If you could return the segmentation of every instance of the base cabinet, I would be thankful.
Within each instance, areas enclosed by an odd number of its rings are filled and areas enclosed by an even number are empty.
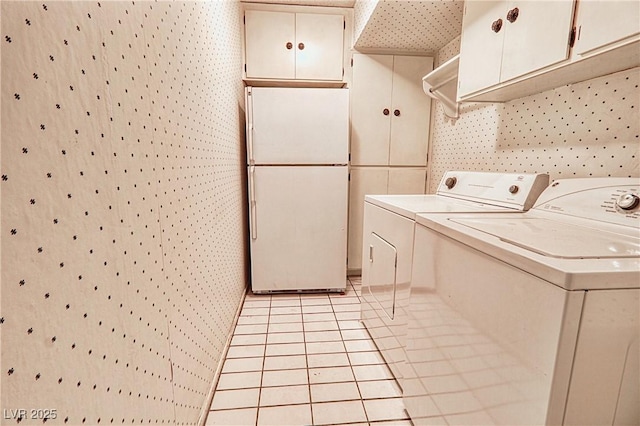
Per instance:
[[[362,264],[363,221],[364,215],[364,201],[365,195],[399,194],[421,194],[425,192],[426,180],[426,168],[400,167],[352,167],[350,174],[349,213],[348,238],[348,258],[347,269],[350,274],[361,274]]]

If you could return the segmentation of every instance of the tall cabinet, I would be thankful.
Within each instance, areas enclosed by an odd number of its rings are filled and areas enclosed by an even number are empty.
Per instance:
[[[424,56],[370,55],[355,53],[353,57],[351,96],[351,158],[349,219],[348,270],[352,273],[359,273],[362,267],[362,234],[364,199],[365,194],[407,194],[424,193],[426,188],[427,156],[429,134],[431,101],[422,90],[422,77],[433,69],[433,58]]]

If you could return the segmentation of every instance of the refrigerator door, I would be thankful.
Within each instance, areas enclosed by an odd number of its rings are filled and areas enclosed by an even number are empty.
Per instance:
[[[346,166],[249,166],[250,206],[250,235],[252,288],[254,292],[327,290],[342,291],[346,288],[346,244],[348,171]]]
[[[259,165],[296,165],[319,164],[325,165],[348,164],[349,113],[349,89],[317,88],[295,88],[247,87],[247,121],[248,163]]]

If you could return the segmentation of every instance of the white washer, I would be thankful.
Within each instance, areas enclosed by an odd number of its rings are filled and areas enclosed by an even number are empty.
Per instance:
[[[400,385],[402,376],[402,367],[405,362],[405,345],[407,322],[406,308],[408,303],[411,274],[415,217],[419,212],[445,212],[450,213],[467,212],[519,212],[529,209],[549,182],[547,174],[517,174],[449,171],[445,174],[435,195],[385,195],[365,197],[363,232],[363,253],[362,284],[361,318]]]
[[[405,406],[415,424],[581,424],[640,424],[640,346],[640,226],[639,199],[640,180],[636,178],[559,179],[541,194],[535,208],[520,214],[417,215],[417,220],[407,347],[408,364],[403,395]]]

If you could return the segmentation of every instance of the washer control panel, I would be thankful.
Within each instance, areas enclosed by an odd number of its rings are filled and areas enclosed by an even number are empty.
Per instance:
[[[571,179],[554,181],[541,195],[535,209],[578,217],[640,228],[640,180],[632,178],[586,178],[584,179]],[[631,183],[629,186],[621,183]]]

